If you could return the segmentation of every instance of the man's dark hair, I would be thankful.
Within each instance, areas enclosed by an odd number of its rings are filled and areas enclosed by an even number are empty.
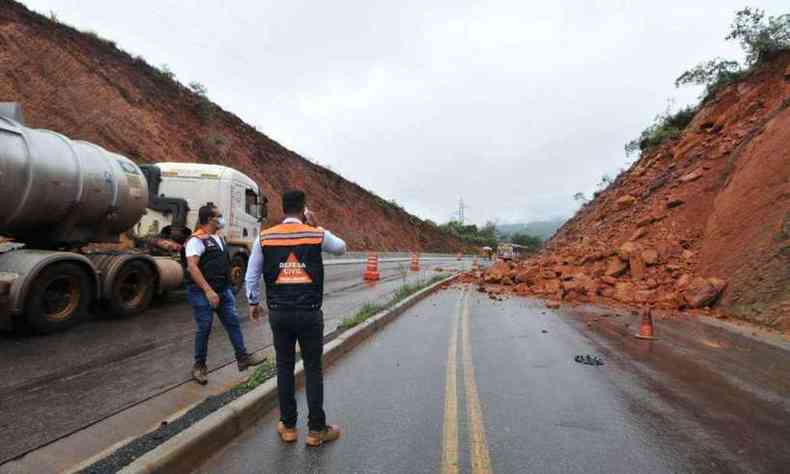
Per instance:
[[[304,191],[294,189],[296,190],[288,190],[282,194],[283,212],[287,215],[293,215],[302,213],[305,208],[305,201],[306,197]]]
[[[213,203],[210,202],[199,208],[198,215],[198,221],[200,225],[206,225],[214,215],[216,207]]]

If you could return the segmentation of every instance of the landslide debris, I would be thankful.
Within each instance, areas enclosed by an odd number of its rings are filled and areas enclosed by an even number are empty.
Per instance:
[[[554,301],[594,302],[682,310],[713,308],[713,313],[723,317],[732,316],[790,332],[790,52],[782,52],[759,66],[744,78],[724,87],[702,105],[682,133],[645,153],[626,171],[567,222],[535,257],[516,263],[499,262],[483,273],[480,280],[487,285],[499,285],[516,294],[541,296]]]
[[[41,15],[12,0],[1,0],[0,12],[0,101],[15,101],[23,104],[27,124],[32,127],[50,129],[74,138],[96,143],[111,151],[123,154],[138,162],[178,161],[223,164],[240,170],[257,181],[270,201],[269,208],[270,226],[282,218],[278,197],[286,188],[301,187],[314,199],[311,209],[316,210],[321,221],[346,240],[352,249],[454,252],[468,248],[466,244],[354,183],[301,157],[208,100],[203,86],[196,83],[187,88],[175,80],[171,72],[149,66],[143,58],[131,56],[109,41],[89,32],[85,33]]]

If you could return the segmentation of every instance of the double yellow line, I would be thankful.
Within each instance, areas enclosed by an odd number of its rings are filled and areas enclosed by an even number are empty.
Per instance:
[[[458,424],[457,364],[459,318],[461,319],[463,364],[465,397],[469,425],[470,459],[473,473],[478,474],[493,473],[487,444],[482,413],[476,385],[470,339],[469,320],[469,292],[465,288],[459,301],[459,307],[453,319],[449,343],[447,368],[443,438],[443,450],[441,468],[441,472],[447,474],[459,473]]]

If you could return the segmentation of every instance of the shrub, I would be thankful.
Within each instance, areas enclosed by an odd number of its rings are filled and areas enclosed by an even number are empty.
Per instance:
[[[772,55],[785,50],[790,50],[790,13],[775,17],[766,17],[763,10],[746,7],[736,13],[731,29],[725,40],[738,40],[746,55],[746,67],[742,67],[737,61],[718,58],[701,63],[681,74],[675,81],[676,87],[691,84],[705,86],[701,102],[706,104],[719,91],[724,87],[740,80],[755,66]],[[626,154],[629,155],[637,151],[649,150],[672,138],[677,137],[694,117],[697,107],[687,107],[674,114],[667,113],[657,116],[653,124],[643,131],[639,137],[625,145]]]
[[[158,70],[160,76],[170,81],[175,82],[175,75],[172,71],[167,64],[161,64]]]
[[[786,14],[776,17],[766,17],[763,10],[746,7],[736,13],[735,19],[732,24],[730,33],[726,36],[726,40],[738,40],[746,55],[746,62],[749,67],[780,51],[790,49],[790,14]]]
[[[206,123],[211,119],[213,111],[213,105],[207,95],[208,92],[206,87],[200,82],[193,81],[189,83],[188,87],[197,97],[197,112],[202,121]]]
[[[648,127],[642,132],[638,138],[633,140],[625,145],[626,155],[630,156],[634,152],[643,152],[651,150],[668,140],[679,136],[680,134],[692,120],[697,110],[696,107],[688,106],[672,114],[668,111],[655,117],[653,124]]]
[[[603,190],[607,188],[611,185],[614,180],[607,174],[606,174],[601,177],[601,179],[597,185],[598,190]]]
[[[199,82],[193,81],[188,84],[188,86],[192,91],[192,92],[201,97],[207,97],[207,89],[203,84]]]
[[[712,60],[698,64],[698,65],[686,71],[677,78],[675,82],[676,87],[690,84],[706,86],[705,87],[702,97],[702,103],[708,102],[720,90],[727,85],[739,80],[745,75],[745,71],[741,67],[737,61],[733,61],[717,58]]]

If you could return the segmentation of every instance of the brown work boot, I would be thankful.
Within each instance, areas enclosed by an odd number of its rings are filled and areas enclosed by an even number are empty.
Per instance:
[[[281,439],[285,443],[291,443],[297,441],[298,437],[298,433],[296,427],[290,428],[286,427],[284,423],[280,421],[277,426],[277,431]]]
[[[196,362],[193,367],[192,372],[192,378],[198,383],[202,385],[207,385],[207,368],[204,362]]]
[[[240,372],[244,371],[249,367],[258,365],[262,363],[267,360],[267,357],[260,353],[246,353],[241,357],[237,360],[238,364],[238,368]]]
[[[306,445],[312,447],[316,447],[320,446],[324,443],[334,441],[340,438],[341,434],[340,428],[335,425],[328,425],[321,431],[309,431],[309,432],[306,438]]]

